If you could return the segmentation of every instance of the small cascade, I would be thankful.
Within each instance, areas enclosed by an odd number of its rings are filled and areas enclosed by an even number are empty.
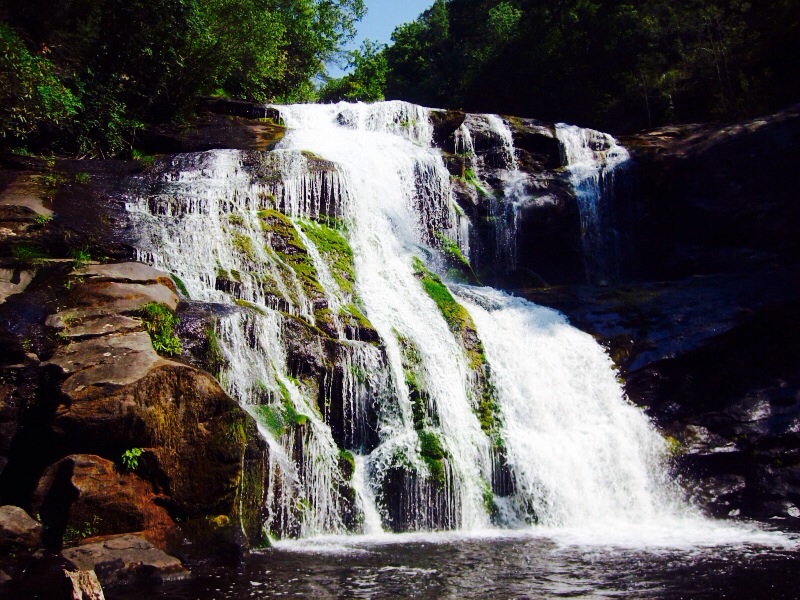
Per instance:
[[[610,135],[597,131],[564,124],[556,124],[556,135],[562,146],[564,158],[576,196],[580,215],[586,273],[587,279],[595,283],[603,283],[619,279],[620,251],[615,227],[614,200],[618,179],[630,159],[629,153]]]
[[[370,479],[368,469],[367,457],[357,454],[354,458],[355,466],[353,478],[353,485],[363,516],[362,533],[369,535],[373,535],[383,533],[382,519],[377,507],[375,500],[375,495],[369,483]]]
[[[519,168],[511,130],[507,123],[497,115],[477,115],[469,114],[455,136],[457,149],[461,147],[473,158],[466,163],[470,170],[468,178],[486,203],[491,232],[487,244],[490,248],[481,248],[480,254],[484,261],[488,259],[491,270],[499,274],[511,272],[517,269],[517,242],[520,206],[528,200],[529,195],[526,189],[527,177]]]
[[[253,415],[270,447],[270,478],[267,494],[267,529],[278,535],[305,536],[332,532],[343,533],[349,529],[347,517],[353,510],[343,492],[349,486],[338,466],[339,450],[313,398],[309,397],[301,384],[288,374],[280,315],[273,313],[261,313],[250,311],[237,311],[219,320],[217,338],[225,363],[219,375],[220,383]]]

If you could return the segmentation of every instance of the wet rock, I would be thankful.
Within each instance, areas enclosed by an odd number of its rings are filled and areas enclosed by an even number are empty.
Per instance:
[[[58,545],[63,539],[65,543],[73,543],[88,536],[133,532],[139,532],[150,541],[160,547],[167,547],[177,531],[175,525],[165,509],[156,503],[159,499],[150,484],[133,474],[120,472],[112,462],[98,456],[88,455],[72,455],[61,460],[47,469],[40,480],[34,495],[33,505],[47,526],[48,541],[52,545]]]
[[[178,559],[156,548],[142,537],[133,535],[112,536],[114,537],[63,550],[63,555],[81,570],[93,570],[103,587],[134,583],[149,583],[160,582],[166,579],[176,579],[185,577],[189,574]]]
[[[42,525],[31,517],[21,508],[14,506],[0,506],[0,550],[7,552],[30,551],[41,544]]]

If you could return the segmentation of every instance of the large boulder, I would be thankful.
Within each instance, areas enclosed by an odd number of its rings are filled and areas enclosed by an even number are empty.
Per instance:
[[[0,551],[7,552],[31,551],[40,545],[42,533],[42,525],[31,517],[21,508],[14,506],[0,506]]]
[[[94,571],[103,586],[112,586],[137,582],[146,583],[160,582],[166,579],[177,579],[185,577],[189,574],[179,560],[156,548],[143,537],[132,535],[116,536],[64,550],[63,555],[81,570]]]
[[[75,542],[89,536],[133,532],[143,532],[144,538],[161,547],[167,547],[177,533],[177,528],[165,509],[156,503],[160,499],[151,485],[134,474],[121,472],[111,461],[92,455],[72,455],[61,460],[47,469],[41,478],[35,492],[33,506],[48,526],[47,535],[51,544],[56,544],[63,539],[65,543]]]

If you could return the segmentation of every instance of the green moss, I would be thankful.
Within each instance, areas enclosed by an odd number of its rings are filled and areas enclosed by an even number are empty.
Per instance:
[[[476,413],[485,433],[499,440],[499,408],[495,400],[496,393],[491,381],[491,374],[484,350],[473,321],[468,312],[457,302],[438,276],[430,272],[418,258],[414,257],[413,262],[414,273],[421,282],[424,290],[434,301],[464,350],[470,368],[475,375],[476,405]]]
[[[355,281],[353,254],[349,244],[339,231],[327,225],[307,220],[299,220],[298,225],[314,245],[328,264],[334,279],[342,291],[348,294],[352,292]]]
[[[349,317],[352,321],[354,325],[361,329],[365,329],[374,330],[374,328],[370,321],[361,312],[356,305],[351,303],[340,307],[340,317]]]
[[[176,275],[171,273],[170,277],[178,290],[184,297],[189,298],[189,294],[187,289],[183,281]]]
[[[338,457],[338,465],[344,479],[348,481],[352,479],[355,469],[355,460],[353,454],[346,450],[340,450]]]
[[[203,356],[204,365],[208,371],[218,377],[223,365],[225,361],[224,356],[219,345],[216,333],[215,326],[212,324],[205,329],[205,340]]]
[[[446,457],[446,453],[442,447],[441,442],[437,434],[429,430],[422,430],[417,432],[420,444],[420,456],[425,463],[429,471],[434,484],[439,486],[444,483],[444,467],[442,462]]]
[[[243,234],[233,233],[231,236],[231,244],[234,249],[246,257],[251,262],[256,262],[256,255],[250,238]]]
[[[239,214],[230,214],[228,217],[228,221],[231,225],[240,226],[244,226],[244,217]]]
[[[480,182],[476,176],[474,170],[468,167],[465,171],[464,179],[468,184],[472,185],[481,196],[486,197],[490,194],[480,185]]]
[[[679,440],[674,437],[670,436],[665,436],[665,440],[667,445],[667,451],[670,456],[673,457],[679,456],[684,453],[683,446]]]
[[[452,268],[448,270],[448,276],[455,275],[454,279],[468,283],[475,284],[480,283],[468,260],[464,257],[457,244],[445,236],[439,233],[433,233],[439,244],[440,249],[445,256],[448,265]]]
[[[280,393],[283,397],[281,402],[276,404],[257,406],[256,413],[262,422],[275,437],[279,437],[295,426],[301,427],[307,424],[308,420],[307,416],[296,411],[291,401],[288,397],[288,391],[283,384],[279,382]]]
[[[234,301],[236,305],[245,308],[252,310],[260,314],[265,315],[267,314],[265,310],[259,306],[250,302],[240,299],[235,299]]]
[[[293,270],[300,280],[308,297],[313,298],[324,297],[324,291],[319,283],[317,274],[312,261],[292,221],[285,215],[275,210],[261,210],[258,214],[262,222],[262,228],[271,235],[271,245],[267,248]]]

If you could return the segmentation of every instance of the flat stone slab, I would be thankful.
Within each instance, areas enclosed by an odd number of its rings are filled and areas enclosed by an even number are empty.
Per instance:
[[[183,578],[190,574],[178,559],[156,548],[143,538],[136,535],[128,534],[112,537],[100,541],[62,550],[64,557],[71,561],[81,570],[94,570],[102,586],[114,586],[139,581],[148,581]]]
[[[21,293],[25,290],[32,280],[35,274],[35,270],[28,270],[9,268],[0,268],[0,304],[4,303],[9,296]]]
[[[56,315],[51,315],[52,319],[48,318],[48,324],[53,323],[51,326],[61,330],[60,337],[73,340],[81,340],[114,334],[129,333],[142,330],[143,326],[141,319],[119,315],[110,315],[87,319],[82,319],[67,321],[71,324],[66,325],[61,318],[61,312]]]
[[[172,310],[176,310],[179,300],[177,294],[168,286],[161,284],[149,284],[91,281],[81,285],[75,297],[76,303],[82,306],[92,308],[102,308],[109,314],[118,314],[138,311],[148,303],[153,302],[165,305]]]
[[[155,284],[162,284],[174,290],[174,284],[167,274],[143,263],[132,262],[124,263],[102,264],[90,265],[72,272],[72,276],[81,276],[93,281],[110,281],[124,283]]]
[[[158,355],[153,348],[149,334],[145,332],[136,332],[131,334],[106,336],[73,343],[60,347],[51,359],[44,364],[57,366],[70,375],[61,386],[62,392],[74,399],[88,399],[108,393],[114,389],[137,382],[158,366],[171,363]]]
[[[53,215],[53,211],[44,205],[44,199],[42,196],[42,186],[38,179],[42,176],[25,173],[21,175],[3,190],[2,194],[0,194],[0,206],[18,206],[28,208],[36,214],[44,215],[49,217]]]

